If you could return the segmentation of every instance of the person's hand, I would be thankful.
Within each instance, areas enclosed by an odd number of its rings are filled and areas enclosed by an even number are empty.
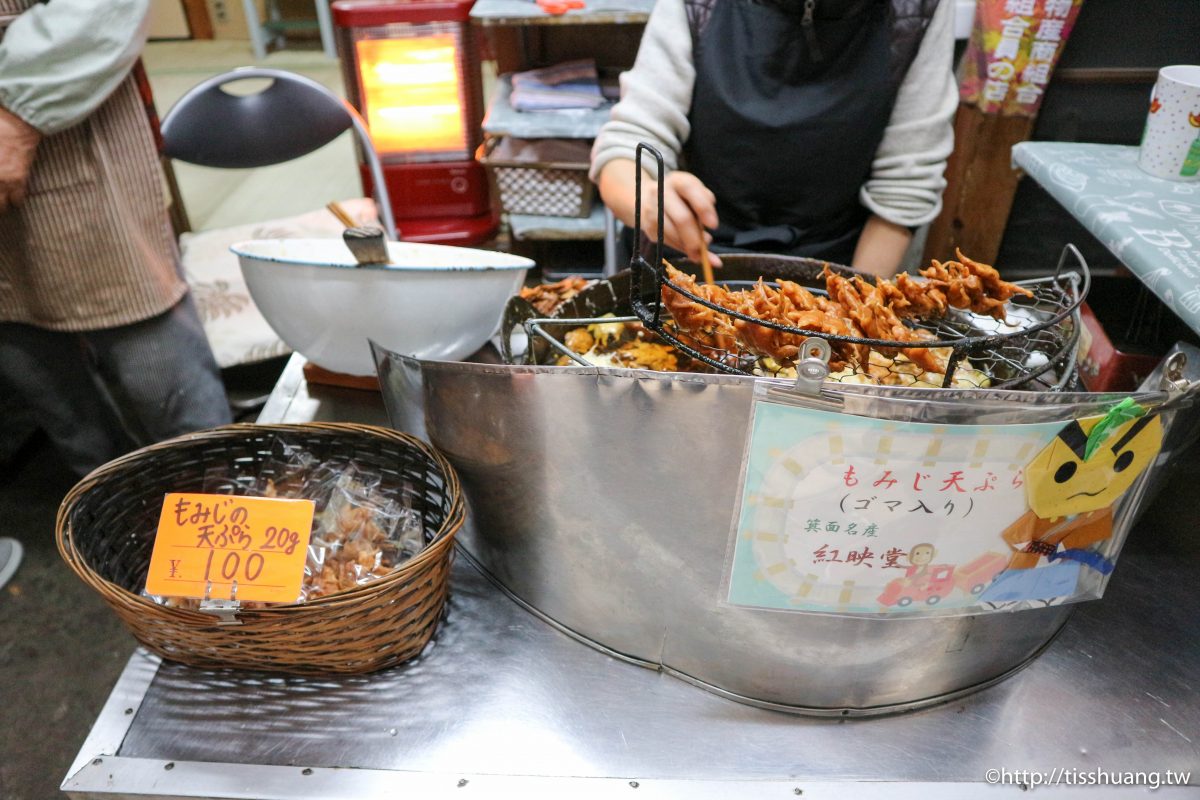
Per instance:
[[[700,263],[702,249],[706,248],[712,237],[704,228],[717,228],[718,222],[714,194],[694,174],[675,170],[667,175],[664,182],[664,227],[663,236],[665,244],[682,252],[694,263]],[[650,239],[657,238],[657,184],[653,181],[643,181],[642,212],[641,228]],[[713,254],[710,258],[711,266],[720,266],[720,259]]]
[[[6,213],[10,209],[21,205],[25,198],[27,181],[41,135],[39,131],[14,114],[0,107],[0,214]]]

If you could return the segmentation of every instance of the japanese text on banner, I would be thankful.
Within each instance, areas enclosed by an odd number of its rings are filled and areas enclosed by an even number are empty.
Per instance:
[[[978,0],[975,23],[964,59],[961,99],[987,113],[1021,116],[1036,116],[1050,77],[1078,15],[1083,0]]]
[[[776,610],[858,614],[903,614],[936,607],[939,614],[1012,610],[1030,603],[1062,603],[1099,596],[1121,543],[1113,537],[1116,505],[1158,454],[1163,430],[1159,417],[1128,398],[1099,415],[1081,419],[995,425],[895,422],[761,400],[755,403],[739,509],[734,518],[727,600],[732,605]]]
[[[146,585],[149,595],[289,603],[297,600],[303,575],[315,504],[308,500],[197,494],[169,493],[164,499]]]

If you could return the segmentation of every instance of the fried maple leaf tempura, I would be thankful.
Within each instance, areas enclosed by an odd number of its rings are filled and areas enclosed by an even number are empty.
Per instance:
[[[589,281],[577,276],[570,276],[557,282],[522,288],[519,292],[520,297],[528,301],[540,313],[546,315],[553,314],[559,307],[579,293],[589,285]]]
[[[738,336],[731,317],[694,302],[683,295],[664,286],[662,292],[662,301],[673,317],[679,330],[702,347],[731,353],[738,349]],[[731,307],[730,292],[719,286],[697,284],[694,278],[666,264],[670,281],[683,289],[716,305],[727,308]]]
[[[930,290],[944,294],[950,306],[988,315],[1001,320],[1005,319],[1005,305],[1015,295],[1033,296],[1029,290],[1002,280],[994,267],[971,260],[956,249],[956,254],[960,261],[940,262],[934,259],[929,267],[919,272],[928,281],[918,286],[930,286]]]
[[[852,323],[841,314],[832,314],[823,309],[817,298],[799,285],[792,283],[778,290],[768,286],[760,279],[754,288],[746,292],[730,293],[737,304],[733,309],[750,317],[773,320],[801,329],[840,336],[861,336]],[[805,336],[778,330],[735,318],[734,325],[740,339],[754,352],[771,357],[778,361],[795,361]],[[837,349],[832,360],[836,365],[855,356],[855,345],[843,345]],[[831,304],[826,300],[825,308],[829,308]]]
[[[867,338],[899,342],[918,342],[929,337],[905,325],[891,305],[885,302],[885,291],[858,278],[848,279],[833,272],[827,266],[824,275],[829,293],[845,310],[848,316],[855,321]],[[927,371],[944,373],[948,363],[949,351],[945,348],[902,348],[898,350],[911,361]],[[890,356],[896,352],[887,352],[891,348],[878,348]]]
[[[771,320],[818,333],[826,333],[843,336],[860,336],[851,323],[841,315],[834,315],[820,309],[833,306],[829,302],[818,298],[790,281],[786,291],[776,290],[761,281],[749,291],[729,291],[720,286],[697,284],[694,278],[667,264],[667,274],[673,284],[723,308],[759,319]],[[697,343],[717,351],[734,352],[742,349],[781,361],[795,361],[804,336],[778,330],[733,317],[702,306],[664,285],[662,296],[664,304],[671,312],[680,330]],[[836,353],[832,362],[840,368],[848,360],[844,350],[856,351],[856,345],[847,345]]]
[[[893,281],[881,279],[874,286],[859,277],[847,278],[827,268],[824,274],[828,298],[815,295],[793,281],[777,280],[777,289],[760,280],[751,290],[731,291],[719,286],[697,284],[695,279],[664,262],[670,282],[722,308],[754,318],[803,329],[815,333],[903,342],[929,341],[930,333],[904,325],[903,319],[935,319],[943,316],[953,307],[1004,319],[1006,303],[1015,295],[1033,296],[1029,290],[1001,279],[994,267],[971,260],[956,250],[959,261],[934,262],[921,272],[923,281],[902,273]],[[782,362],[795,362],[804,336],[763,326],[707,308],[664,286],[661,298],[681,331],[703,347],[725,352],[744,350]],[[875,348],[892,357],[899,351],[920,368],[935,373],[946,371],[950,352],[948,348],[912,347],[908,348]],[[867,365],[869,352],[865,346],[835,341],[831,366],[838,370],[848,363]]]

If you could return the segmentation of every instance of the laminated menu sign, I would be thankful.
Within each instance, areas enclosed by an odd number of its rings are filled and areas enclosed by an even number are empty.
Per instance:
[[[311,500],[180,493],[167,493],[164,499],[146,585],[147,594],[170,597],[291,603],[299,598],[315,507]]]
[[[1014,610],[1100,597],[1119,550],[1127,515],[1114,512],[1159,453],[1163,432],[1160,415],[1127,399],[1099,416],[1053,422],[984,425],[895,422],[760,399],[755,404],[739,507],[734,520],[727,594],[729,604],[774,610],[887,615],[976,613]],[[1122,531],[1114,536],[1114,518],[1120,516]]]

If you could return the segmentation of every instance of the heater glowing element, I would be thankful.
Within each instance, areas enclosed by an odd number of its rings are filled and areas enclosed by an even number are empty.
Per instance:
[[[482,143],[482,91],[479,59],[480,51],[469,16],[475,0],[333,0],[330,5],[337,32],[347,98],[365,119],[372,143],[383,161],[383,176],[403,240],[475,246],[491,238],[500,220],[489,199],[487,173],[473,155]],[[359,161],[366,192],[371,190],[371,174]]]
[[[372,140],[382,156],[419,153],[424,155],[449,154],[465,157],[470,150],[462,106],[459,69],[458,38],[453,32],[411,38],[361,39],[355,42],[365,113]]]

